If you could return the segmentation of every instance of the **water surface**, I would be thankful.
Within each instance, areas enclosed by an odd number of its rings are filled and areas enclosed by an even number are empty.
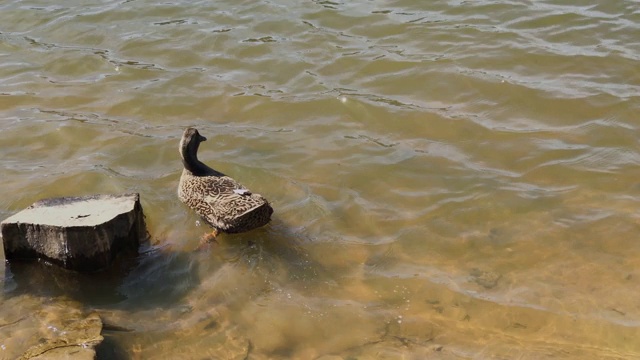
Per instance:
[[[6,1],[0,7],[0,168],[2,172],[1,219],[44,197],[101,193],[140,192],[152,242],[121,277],[77,280],[74,291],[60,291],[38,282],[14,268],[1,269],[0,357],[10,359],[24,352],[28,338],[48,335],[67,307],[98,313],[109,326],[102,354],[106,358],[266,358],[629,359],[640,357],[640,225],[640,147],[640,4],[630,0],[610,2],[566,1],[493,2],[489,1],[172,1]],[[176,145],[185,126],[196,126],[209,140],[201,146],[201,159],[274,202],[274,222],[261,230],[239,235],[223,235],[209,251],[193,253],[206,227],[176,199],[176,188],[181,169]]]

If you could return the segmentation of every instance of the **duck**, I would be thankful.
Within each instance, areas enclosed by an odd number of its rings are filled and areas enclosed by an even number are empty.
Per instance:
[[[240,233],[249,231],[263,226],[270,222],[273,209],[269,202],[261,195],[251,191],[232,178],[208,166],[199,160],[197,155],[200,143],[208,140],[193,127],[188,127],[184,131],[179,144],[179,151],[184,168],[181,175],[178,187],[178,198],[201,217],[214,231],[201,237],[201,245],[215,240],[219,233]]]

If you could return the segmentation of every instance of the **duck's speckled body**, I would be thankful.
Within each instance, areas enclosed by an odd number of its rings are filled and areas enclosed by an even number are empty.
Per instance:
[[[268,201],[260,195],[251,192],[233,179],[209,167],[197,159],[197,153],[200,142],[207,140],[194,128],[188,128],[184,131],[179,148],[184,168],[180,180],[178,190],[178,198],[191,208],[216,230],[228,233],[238,233],[248,231],[267,224],[270,220],[273,210]]]

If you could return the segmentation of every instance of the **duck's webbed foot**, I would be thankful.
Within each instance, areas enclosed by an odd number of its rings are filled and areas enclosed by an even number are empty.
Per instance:
[[[215,229],[213,229],[213,231],[209,233],[203,235],[200,239],[199,245],[197,249],[198,251],[208,249],[212,242],[213,243],[217,243],[216,238],[219,233],[219,230]]]

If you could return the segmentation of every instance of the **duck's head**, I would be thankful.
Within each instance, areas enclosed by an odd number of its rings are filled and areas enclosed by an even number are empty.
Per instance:
[[[207,140],[204,136],[200,135],[197,129],[192,127],[190,127],[185,129],[180,142],[179,150],[183,161],[188,161],[192,159],[197,159],[197,154],[198,148],[200,143]]]
[[[197,149],[200,143],[207,140],[204,136],[200,135],[197,129],[192,127],[189,127],[184,130],[180,143],[180,151],[188,149],[190,150]]]

